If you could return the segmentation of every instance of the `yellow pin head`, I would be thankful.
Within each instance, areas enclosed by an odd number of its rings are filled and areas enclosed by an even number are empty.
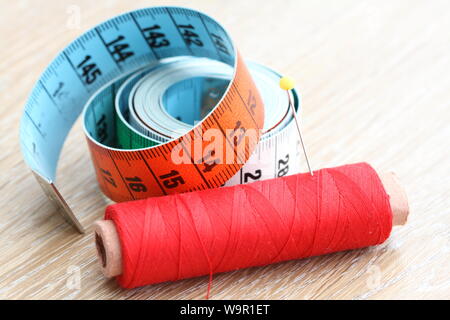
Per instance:
[[[289,77],[282,77],[280,80],[279,84],[281,89],[286,90],[290,90],[294,88],[295,87],[295,83],[294,79],[293,79]]]

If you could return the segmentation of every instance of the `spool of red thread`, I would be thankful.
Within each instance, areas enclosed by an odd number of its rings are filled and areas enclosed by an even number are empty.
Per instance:
[[[262,265],[380,244],[388,238],[393,225],[405,224],[409,211],[406,195],[394,173],[379,174],[366,162],[315,171],[313,177],[309,173],[301,174],[249,184],[115,204],[106,208],[105,220],[96,222],[95,227],[96,244],[103,273],[108,277],[116,276],[119,284],[126,289],[139,286]]]

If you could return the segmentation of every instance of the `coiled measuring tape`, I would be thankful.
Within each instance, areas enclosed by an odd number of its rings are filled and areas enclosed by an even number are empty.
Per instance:
[[[298,138],[295,133],[286,92],[278,88],[279,74],[251,62],[248,68],[224,29],[214,19],[194,10],[175,7],[156,7],[130,12],[111,19],[90,30],[74,41],[57,56],[44,72],[33,89],[25,108],[20,127],[20,140],[24,158],[49,198],[62,209],[64,215],[81,233],[84,229],[54,184],[59,155],[70,128],[82,112],[85,131],[99,186],[106,196],[117,202],[243,183],[299,172]],[[298,112],[300,100],[293,89],[290,93]],[[253,139],[246,137],[251,132]]]

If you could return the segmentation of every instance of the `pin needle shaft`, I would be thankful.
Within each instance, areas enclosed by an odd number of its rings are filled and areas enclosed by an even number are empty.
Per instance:
[[[309,159],[307,154],[302,135],[299,122],[290,96],[289,91],[290,90],[294,88],[294,82],[291,78],[285,77],[284,77],[280,79],[280,87],[285,90],[288,96],[289,104],[289,108],[291,109],[293,117],[295,121],[300,140],[304,154],[309,171],[312,177],[314,175],[310,165]]]
[[[303,139],[302,134],[300,127],[295,110],[293,105],[291,101],[291,98],[288,91],[287,93],[289,97],[289,103],[296,125],[300,140],[304,154],[308,168],[309,171],[312,177],[314,175],[312,170],[310,164],[306,150]]]

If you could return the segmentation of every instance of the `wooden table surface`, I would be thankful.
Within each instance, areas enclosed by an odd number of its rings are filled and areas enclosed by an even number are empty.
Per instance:
[[[204,298],[207,282],[206,277],[150,286],[127,291],[120,289],[114,281],[104,279],[97,264],[92,232],[92,223],[101,217],[107,201],[98,190],[79,120],[72,131],[62,153],[57,182],[76,214],[88,229],[86,235],[80,235],[67,225],[49,202],[24,163],[19,148],[18,125],[26,98],[43,69],[60,50],[78,35],[96,24],[125,11],[150,5],[185,5],[211,14],[228,29],[245,57],[257,61],[296,78],[303,96],[304,134],[314,168],[366,161],[381,170],[395,170],[404,184],[410,201],[411,213],[406,227],[396,227],[387,243],[376,247],[216,275],[214,279],[212,299],[335,299],[450,298],[450,0],[419,1],[408,0],[384,1],[362,1],[356,0],[322,1],[150,1],[0,0],[0,91],[1,129],[0,185],[0,299],[171,299]]]

